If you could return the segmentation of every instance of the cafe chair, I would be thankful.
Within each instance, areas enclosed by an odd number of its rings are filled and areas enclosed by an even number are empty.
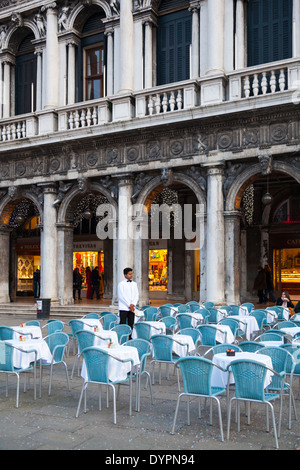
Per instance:
[[[222,311],[221,314],[224,310],[226,312],[226,316],[228,316],[232,315],[232,308],[230,306],[226,305],[219,307],[219,311]]]
[[[187,335],[191,337],[192,337],[193,341],[195,345],[196,353],[200,342],[200,333],[198,329],[191,327],[189,328],[185,328],[179,331],[178,333],[183,335]]]
[[[218,322],[218,309],[214,308],[208,308],[207,310],[209,311],[209,315],[206,322],[211,323],[217,324]]]
[[[298,378],[298,393],[297,398],[299,401],[300,397],[300,344],[284,344],[279,347],[283,348],[289,352],[293,357],[293,360],[289,355],[287,360],[286,369],[287,375],[291,375],[292,371],[293,373],[293,378]]]
[[[196,328],[199,330],[200,334],[200,348],[209,348],[216,345],[217,344],[216,335],[218,330],[217,325],[201,325]],[[221,330],[219,330],[224,337],[224,341],[221,343],[227,343],[227,333]]]
[[[188,304],[191,312],[195,312],[195,311],[199,310],[200,306],[201,305],[197,302],[191,302],[187,304],[187,306]]]
[[[171,316],[172,312],[172,306],[166,305],[162,305],[164,306],[159,307],[159,317],[162,318],[166,317]]]
[[[254,304],[252,303],[246,302],[248,303],[244,303],[240,305],[243,307],[246,307],[248,311],[249,315],[254,308]]]
[[[0,341],[11,340],[14,338],[14,332],[13,328],[5,326],[0,326]],[[30,339],[32,339],[32,333],[22,333],[22,336],[26,336]]]
[[[285,328],[293,328],[297,326],[294,322],[290,321],[282,321],[278,323],[273,327],[276,329],[280,329],[278,330]]]
[[[100,316],[102,319],[105,315],[113,313],[110,311],[103,311],[101,313],[100,311]]]
[[[193,312],[195,313],[200,314],[201,314],[203,318],[202,323],[203,324],[207,324],[209,320],[210,315],[210,311],[208,309],[204,308],[201,308]]]
[[[159,311],[158,307],[148,307],[148,308],[143,310],[144,319],[147,321],[155,321],[158,315],[159,315]]]
[[[134,327],[137,337],[137,338],[146,339],[144,340],[150,341],[150,340],[152,333],[152,329],[156,329],[158,334],[161,330],[160,326],[160,322],[157,322],[157,326],[150,325],[144,322],[137,322],[139,323],[135,323]]]
[[[268,332],[262,334],[256,337],[254,341],[261,342],[261,341],[268,342],[266,341],[274,342],[272,341],[282,342],[283,344],[283,339],[282,335],[277,334],[277,332],[269,330],[268,331]]]
[[[48,336],[58,331],[62,331],[63,330],[65,325],[64,324],[62,321],[58,320],[50,320],[52,321],[48,321],[42,328],[47,328],[47,336]]]
[[[177,306],[178,309],[178,313],[184,313],[192,311],[190,310],[190,306],[186,304],[181,304]]]
[[[246,402],[262,403],[266,409],[267,421],[267,432],[269,432],[269,425],[268,412],[267,408],[270,408],[272,416],[273,431],[274,431],[275,446],[278,450],[278,438],[276,426],[274,409],[272,403],[275,400],[281,398],[281,393],[269,392],[265,390],[265,378],[268,370],[281,380],[283,385],[283,381],[285,377],[285,372],[281,372],[279,373],[274,370],[269,368],[264,364],[251,360],[239,359],[232,362],[228,368],[229,371],[233,373],[235,384],[236,395],[230,399],[228,407],[227,438],[228,441],[230,437],[231,411],[233,401],[237,401],[237,402],[238,406],[240,402]],[[237,418],[238,432],[240,432],[240,407],[237,406]],[[250,412],[248,412],[248,425],[250,425]]]
[[[289,397],[288,429],[291,429],[291,410],[293,406],[295,419],[297,420],[297,413],[292,389],[294,368],[295,368],[295,360],[288,350],[280,347],[266,347],[258,353],[260,354],[266,355],[270,357],[272,361],[272,365],[273,369],[279,373],[283,371],[286,375],[288,373],[287,364],[289,359],[289,367],[290,383],[283,381],[282,385],[282,379],[275,375],[272,378],[272,382],[268,387],[268,391],[273,392],[280,392],[284,395]],[[281,411],[280,416],[278,430],[278,438],[280,437],[281,421],[282,415]]]
[[[103,327],[104,330],[109,330],[116,326],[118,319],[116,314],[112,313],[108,314],[107,314],[102,317]]]
[[[128,358],[123,360],[116,358],[113,359],[123,363],[127,362],[131,362],[131,371],[125,380],[113,382],[109,380],[108,373],[108,369],[110,356],[109,351],[93,347],[89,347],[84,349],[82,353],[83,359],[85,361],[87,373],[87,380],[84,381],[81,391],[75,418],[78,418],[83,397],[84,395],[84,413],[86,413],[86,401],[87,389],[89,384],[106,385],[112,389],[113,399],[113,421],[115,425],[117,423],[116,416],[116,394],[115,385],[121,385],[119,384],[129,383],[129,414],[131,417],[132,411],[132,372],[133,360]],[[99,411],[101,411],[101,387],[99,387]]]
[[[203,303],[204,308],[208,309],[210,308],[214,308],[214,302],[208,301]]]
[[[192,323],[193,317],[189,314],[181,313],[176,316],[179,326],[179,329],[189,328],[192,327]]]
[[[20,343],[20,348],[15,347],[10,344],[1,341],[0,346],[0,373],[6,374],[6,397],[8,397],[8,375],[15,375],[17,378],[16,404],[16,408],[20,407],[19,406],[19,396],[20,374],[27,374],[33,372],[34,380],[34,400],[36,400],[36,371],[37,355],[37,351],[33,349],[27,351],[23,351]],[[34,353],[34,361],[30,363],[29,367],[22,369],[14,367],[13,361],[14,351],[20,351],[27,354]]]
[[[110,331],[114,331],[117,333],[118,339],[119,344],[121,345],[127,341],[128,341],[129,337],[130,336],[132,331],[130,326],[126,324],[119,324],[110,329],[112,330]]]
[[[78,347],[77,343],[76,332],[84,329],[84,323],[80,320],[73,319],[69,321],[69,325],[71,329],[71,333],[68,335],[70,340],[71,339],[72,339],[73,345],[73,354],[76,355],[77,353]]]
[[[231,312],[230,315],[239,315],[240,311],[240,307],[239,306],[234,304],[230,304],[229,307],[231,308]]]
[[[132,339],[127,341],[124,345],[127,346],[135,347],[138,351],[140,362],[139,368],[138,368],[137,372],[134,372],[132,377],[136,380],[136,411],[140,411],[141,382],[142,376],[146,374],[147,381],[146,379],[145,389],[146,391],[148,382],[149,380],[149,385],[151,404],[154,404],[153,397],[151,380],[150,373],[146,370],[146,366],[147,358],[151,355],[150,348],[150,344],[148,341],[141,339]]]
[[[204,353],[203,357],[206,357],[209,353],[213,356],[212,357],[217,354],[226,353],[226,352],[228,349],[232,350],[236,352],[242,352],[242,349],[238,346],[237,345],[228,343],[229,344],[218,344],[215,346],[214,346]]]
[[[64,357],[65,349],[69,341],[69,337],[65,332],[57,331],[44,338],[48,345],[53,358],[49,364],[43,361],[39,361],[40,363],[40,395],[41,397],[42,379],[42,372],[44,367],[50,367],[50,371],[49,386],[48,395],[50,396],[51,392],[53,371],[53,367],[61,364],[64,366],[67,380],[67,387],[70,392],[70,387],[67,366],[66,362],[64,361]]]
[[[251,352],[255,353],[255,352],[260,350],[266,347],[258,342],[252,341],[245,341],[240,343],[239,344],[240,349],[244,352]]]
[[[82,352],[86,347],[89,347],[94,346],[95,336],[95,334],[91,331],[82,329],[75,332],[76,342],[77,340],[78,349],[77,353],[74,359],[72,370],[70,378],[72,379],[73,377],[74,372],[76,364],[77,362],[77,371],[79,377],[79,359]],[[110,340],[111,339],[108,339],[104,338],[109,342]]]
[[[249,316],[255,317],[256,320],[259,328],[259,331],[263,331],[264,327],[266,327],[268,326],[267,321],[267,315],[265,311],[261,309],[257,309],[252,311]]]
[[[37,320],[29,320],[31,321],[27,321],[25,324],[25,326],[35,326],[40,327],[40,322]]]
[[[241,322],[232,318],[224,318],[217,323],[220,325],[225,325],[229,326],[234,336],[235,340],[236,343],[237,341],[237,337],[240,337],[244,336],[245,333],[241,330],[240,331],[239,326]]]
[[[169,316],[167,316],[160,319],[159,322],[164,323],[166,326],[166,334],[174,334],[177,325],[177,321],[175,317]]]
[[[190,397],[194,397],[199,398],[199,418],[201,417],[200,402],[200,397],[208,398],[217,403],[221,440],[224,441],[221,410],[220,402],[218,395],[224,394],[227,390],[224,388],[212,386],[211,381],[213,367],[216,367],[224,371],[222,368],[205,358],[197,356],[181,357],[176,363],[176,368],[180,369],[183,380],[184,392],[179,395],[177,401],[171,434],[174,434],[181,397],[188,396],[187,407],[187,411],[188,425],[190,425]],[[212,413],[210,413],[210,424],[212,424]]]
[[[100,315],[98,313],[92,312],[87,314],[82,318],[90,319],[88,318],[93,319],[100,319]]]

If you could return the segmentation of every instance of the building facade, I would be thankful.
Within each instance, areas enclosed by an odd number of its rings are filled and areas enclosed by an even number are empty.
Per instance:
[[[73,303],[73,268],[79,267],[85,279],[85,268],[99,266],[102,276],[101,293],[115,304],[117,283],[121,280],[124,267],[133,266],[140,293],[140,306],[152,300],[212,300],[217,304],[236,303],[253,298],[253,282],[258,265],[270,264],[276,293],[284,287],[296,295],[300,292],[300,112],[300,0],[55,0],[0,0],[0,250],[0,302],[9,302],[9,296],[33,295],[33,274],[38,267],[42,276],[40,296],[65,305]],[[155,219],[162,206],[170,210],[170,234],[163,234],[163,217]],[[159,222],[155,230],[151,224],[154,219]],[[107,236],[99,236],[102,225]]]

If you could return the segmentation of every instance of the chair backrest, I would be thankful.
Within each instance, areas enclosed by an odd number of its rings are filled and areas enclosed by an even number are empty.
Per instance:
[[[164,323],[166,326],[166,328],[174,328],[176,326],[177,322],[175,317],[169,316],[164,316],[160,321]]]
[[[171,307],[166,305],[159,307],[159,312],[161,317],[164,318],[162,317],[167,317],[171,315]]]
[[[117,315],[113,314],[115,313],[109,313],[111,314],[106,314],[106,315],[102,317],[103,323],[103,329],[105,330],[109,330],[115,326],[117,322]]]
[[[278,323],[274,326],[279,329],[286,328],[296,327],[296,324],[294,322],[290,321],[282,321]]]
[[[242,351],[247,352],[255,352],[264,348],[264,345],[260,344],[259,342],[251,341],[245,341],[240,343],[239,342],[239,346]]]
[[[89,347],[84,349],[82,353],[83,358],[85,362],[87,373],[88,381],[96,382],[109,383],[108,372],[108,368],[109,354],[105,350],[93,347]]]
[[[287,335],[286,334],[280,330],[278,329],[273,328],[268,330],[267,330],[262,334],[267,335],[271,335],[275,333],[276,334],[281,336],[282,339],[283,337]]]
[[[240,306],[246,307],[249,313],[254,309],[254,304],[252,303],[247,302],[245,303],[244,303]]]
[[[253,399],[254,400],[265,401],[265,393],[264,384],[265,378],[267,371],[267,367],[262,363],[251,360],[241,359],[237,359],[230,364],[230,368],[233,374],[235,382],[235,389],[237,398]]]
[[[215,346],[216,344],[216,333],[217,331],[215,327],[211,325],[201,325],[197,327],[200,333],[201,339],[200,337],[201,343],[201,345],[206,346]]]
[[[92,347],[94,344],[95,339],[96,335],[91,331],[87,330],[80,330],[75,333],[78,343],[78,351],[80,355],[84,349],[88,347]]]
[[[185,328],[179,331],[179,334],[191,336],[194,342],[195,345],[197,341],[200,341],[200,332],[198,329],[194,328],[190,327],[192,328]]]
[[[12,328],[5,326],[0,326],[0,341],[8,340],[12,340],[14,335],[14,332]]]
[[[37,320],[31,320],[27,322],[24,324],[27,326],[35,326],[40,327],[40,322]]]
[[[73,337],[75,337],[76,332],[84,329],[84,323],[82,321],[73,319],[69,321],[69,326],[70,326]]]
[[[57,363],[61,362],[63,360],[64,352],[65,348],[69,341],[69,338],[67,334],[61,331],[57,331],[47,336],[46,340],[49,347],[50,351],[53,356],[54,361]]]
[[[289,356],[287,359],[286,370],[287,374],[290,374],[293,369],[293,374],[296,375],[300,375],[300,345],[288,344],[284,344],[280,346],[280,347],[288,351],[294,358],[296,362],[294,365],[292,358]]]
[[[146,321],[155,321],[159,313],[158,308],[159,307],[149,307],[143,311],[144,317]]]
[[[189,305],[183,304],[182,304],[177,307],[178,309],[178,313],[181,313],[190,312],[190,309]]]
[[[229,315],[239,315],[240,308],[239,306],[234,304],[230,304],[229,306],[231,309],[231,314]]]
[[[191,312],[195,312],[195,311],[199,310],[200,306],[199,303],[195,302],[196,303],[191,303],[187,304],[189,305],[189,308]]]
[[[211,352],[213,356],[216,354],[224,353],[229,349],[233,350],[236,352],[240,352],[242,351],[240,347],[234,344],[227,343],[229,344],[224,343],[222,344],[217,344],[217,345],[212,347]]]
[[[110,330],[117,332],[118,340],[119,344],[121,344],[125,343],[128,339],[131,333],[131,328],[129,325],[125,324],[119,324],[115,326]]]
[[[102,311],[101,313],[100,311],[100,316],[101,318],[108,314],[111,314],[113,312],[109,311]]]
[[[162,361],[171,361],[172,359],[172,351],[173,339],[169,336],[161,334],[157,335],[153,335],[151,338],[151,342],[153,346],[153,356],[155,360]]]
[[[193,313],[199,313],[201,314],[203,318],[203,322],[206,323],[209,321],[210,313],[211,312],[207,309],[205,308],[201,308],[197,310]]]
[[[150,305],[145,305],[143,306],[142,307],[143,312],[144,310],[150,307]]]
[[[239,322],[236,320],[229,318],[225,318],[221,320],[220,320],[219,324],[224,325],[225,325],[229,326],[234,336],[235,336],[239,328]]]
[[[134,347],[138,350],[139,355],[141,372],[143,372],[145,369],[147,357],[150,355],[150,342],[140,338],[135,338],[137,339],[132,339],[127,341],[124,345]]]
[[[134,328],[136,332],[137,338],[143,339],[149,341],[151,336],[151,327],[150,325],[143,322],[137,322],[136,324],[135,322]]]
[[[0,344],[0,371],[8,372],[12,372],[14,371],[13,358],[14,347],[11,345],[1,341]]]
[[[219,307],[219,310],[223,310],[227,312],[228,315],[231,315],[232,313],[232,309],[229,305],[226,305]]]
[[[252,316],[256,318],[258,325],[259,329],[262,330],[264,325],[267,323],[267,315],[265,311],[260,309],[256,309],[258,310],[253,310],[250,314],[250,316]]]
[[[271,332],[269,333],[264,333],[258,337],[257,336],[256,341],[282,341],[282,335],[280,335],[275,332]]]
[[[217,323],[218,317],[218,310],[215,308],[209,308],[207,309],[209,312],[209,317],[207,319],[208,323]]]
[[[179,324],[179,328],[182,329],[191,327],[192,323],[192,316],[188,314],[180,313],[182,314],[178,314],[176,317]]]
[[[87,318],[94,319],[99,319],[100,317],[98,313],[92,312],[87,314],[86,313],[85,318],[89,319]]]
[[[284,349],[280,347],[264,347],[259,353],[267,356],[271,358],[272,362],[272,369],[279,373],[283,372],[287,373],[287,361],[290,354],[287,349]],[[278,377],[275,373],[272,377],[271,383],[267,388],[274,390],[274,389],[279,390],[281,389],[282,381],[282,377]]]
[[[212,391],[211,382],[211,378],[213,367],[214,367],[213,362],[203,357],[195,356],[186,356],[188,357],[183,357],[178,360],[177,364],[181,371],[182,376],[183,380],[183,384],[185,393],[197,394],[202,395],[206,395],[210,396]]]
[[[47,322],[48,335],[50,335],[58,331],[62,331],[64,328],[64,324],[62,321],[58,320],[55,320],[48,323]]]
[[[214,308],[214,302],[208,301],[206,303],[205,301],[203,305],[206,309],[210,308]]]

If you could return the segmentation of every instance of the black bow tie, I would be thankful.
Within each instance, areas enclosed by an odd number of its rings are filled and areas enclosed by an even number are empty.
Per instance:
[[[127,282],[132,282],[132,280],[127,280]]]

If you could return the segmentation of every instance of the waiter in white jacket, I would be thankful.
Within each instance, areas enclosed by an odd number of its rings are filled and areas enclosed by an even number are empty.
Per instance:
[[[138,290],[137,283],[132,280],[133,274],[132,268],[124,268],[123,272],[125,279],[119,283],[118,288],[118,305],[120,317],[120,324],[128,324],[133,330],[134,322],[134,311],[139,299],[139,295]]]

